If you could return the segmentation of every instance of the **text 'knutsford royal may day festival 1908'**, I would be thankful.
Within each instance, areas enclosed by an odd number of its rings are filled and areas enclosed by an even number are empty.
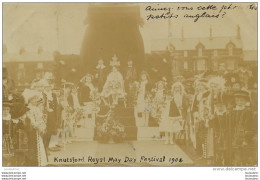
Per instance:
[[[181,18],[190,19],[194,22],[198,22],[199,19],[220,19],[225,18],[226,14],[228,14],[228,12],[243,8],[249,10],[257,10],[257,5],[253,3],[246,7],[242,7],[231,3],[230,4],[226,4],[214,5],[210,4],[204,5],[206,4],[200,5],[181,6],[173,7],[169,7],[163,4],[150,5],[145,7],[145,11],[148,13],[146,17],[146,21],[147,20],[170,19],[174,19]]]
[[[162,163],[167,162],[172,164],[175,163],[182,163],[183,161],[183,159],[178,157],[173,157],[159,156],[161,157],[153,156],[151,157],[141,156],[138,158],[134,157],[130,157],[126,156],[124,158],[112,157],[94,157],[90,156],[86,157],[82,156],[84,157],[72,157],[62,158],[54,157],[54,163],[90,163],[94,164],[105,163]]]

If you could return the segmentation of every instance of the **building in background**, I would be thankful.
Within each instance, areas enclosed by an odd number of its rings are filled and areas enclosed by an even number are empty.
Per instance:
[[[239,64],[246,64],[251,67],[257,65],[257,50],[243,50],[243,45],[240,33],[240,28],[238,25],[237,29],[236,36],[220,37],[212,37],[212,29],[210,28],[208,37],[200,38],[185,38],[183,28],[182,30],[182,34],[180,38],[172,38],[170,34],[168,38],[162,39],[154,39],[151,43],[151,53],[145,54],[144,70],[148,72],[151,80],[155,82],[162,79],[163,77],[167,77],[167,80],[171,80],[172,75],[174,76],[178,75],[191,76],[206,71],[218,71],[221,63],[225,65],[226,70],[234,70],[238,68]],[[63,80],[75,83],[78,83],[80,79],[88,67],[84,66],[80,63],[80,55],[70,54],[61,54],[57,52],[52,53],[44,51],[42,47],[39,47],[37,52],[28,52],[22,47],[18,53],[8,53],[6,45],[3,45],[3,62],[9,73],[9,76],[13,79],[17,86],[28,86],[35,77],[39,76],[46,71],[52,71],[56,78],[58,85]]]
[[[53,71],[54,60],[53,59],[53,53],[48,52],[44,52],[41,47],[39,47],[38,52],[28,52],[23,48],[21,48],[19,52],[15,53],[8,53],[7,49],[3,54],[3,65],[7,68],[9,77],[13,80],[16,85],[16,87],[28,87],[35,77],[40,76],[42,76],[45,71]]]
[[[255,55],[257,55],[252,51],[243,51],[243,45],[240,34],[240,28],[241,27],[237,26],[237,31],[236,36],[220,37],[212,37],[212,28],[210,28],[209,35],[208,37],[200,38],[186,38],[185,39],[183,29],[181,38],[173,38],[169,37],[168,39],[153,39],[151,46],[151,57],[158,58],[162,62],[166,59],[171,62],[172,70],[173,75],[177,75],[184,74],[188,72],[193,73],[199,73],[205,71],[218,71],[220,64],[224,64],[227,71],[228,70],[233,70],[237,68],[239,64],[245,61],[255,62],[257,60]]]
[[[244,62],[252,66],[257,66],[257,50],[246,50],[244,51],[243,52],[243,58]]]

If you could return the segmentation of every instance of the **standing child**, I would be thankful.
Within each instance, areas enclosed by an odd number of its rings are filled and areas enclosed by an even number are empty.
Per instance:
[[[11,108],[12,105],[10,100],[6,99],[4,99],[3,102],[3,118],[2,116],[3,122],[3,159],[3,165],[11,165],[11,164],[10,160],[13,155],[14,151],[13,140],[12,132],[13,128],[13,123],[12,121],[10,112]]]
[[[44,146],[43,137],[45,135],[46,129],[46,117],[43,113],[42,107],[43,101],[42,93],[39,92],[34,90],[30,90],[26,89],[23,93],[25,100],[28,105],[29,110],[26,114],[27,118],[29,119],[29,123],[27,128],[28,138],[28,160],[27,165],[30,166],[46,166],[47,164],[47,160],[46,151],[47,147]]]
[[[29,109],[24,103],[25,102],[15,102],[14,104],[13,102],[13,107],[11,111],[11,113],[13,124],[13,130],[14,148],[15,152],[14,155],[15,165],[18,166],[26,166],[29,162],[28,163],[29,158],[28,149],[29,144],[28,143],[28,136],[31,136],[31,134],[28,134],[28,128],[30,125],[30,121],[26,114],[27,113]]]
[[[149,105],[148,102],[148,95],[150,88],[148,79],[148,75],[144,70],[141,74],[141,78],[140,79],[138,91],[137,98],[137,102],[135,110],[135,113],[136,119],[139,119],[140,116],[142,120],[142,122],[137,121],[139,122],[136,124],[143,126],[148,126],[149,116],[149,109],[147,109]]]
[[[185,124],[184,121],[187,112],[186,103],[184,99],[184,94],[185,94],[183,85],[179,82],[177,82],[172,85],[172,89],[171,94],[166,99],[166,104],[163,115],[162,124],[161,122],[162,129],[165,133],[165,140],[166,138],[165,144],[174,144],[174,139],[173,135],[179,133],[183,128]]]

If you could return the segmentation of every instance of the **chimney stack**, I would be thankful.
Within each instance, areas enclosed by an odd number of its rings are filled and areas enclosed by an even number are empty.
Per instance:
[[[38,49],[38,54],[42,54],[43,50],[42,46],[39,46]]]
[[[3,50],[2,48],[3,54],[7,54],[7,48],[6,44],[3,44]]]
[[[238,26],[237,24],[237,39],[241,39],[240,28],[239,24]]]
[[[181,41],[185,40],[184,39],[184,29],[182,25],[181,36]]]
[[[168,38],[171,38],[172,36],[172,32],[171,25],[172,27],[171,23],[171,19],[169,17],[168,22]]]
[[[19,53],[19,55],[21,55],[25,53],[25,48],[21,47],[23,48],[20,48]]]
[[[210,32],[209,39],[212,40],[213,39],[212,34],[212,26],[210,24]]]

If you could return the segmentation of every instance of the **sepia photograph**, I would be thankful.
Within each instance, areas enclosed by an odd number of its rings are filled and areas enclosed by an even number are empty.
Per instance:
[[[146,2],[140,3],[115,2],[103,3],[99,2],[93,3],[31,3],[3,2],[2,8],[2,167],[91,167],[95,166],[110,167],[252,167],[258,167],[258,49],[258,19],[257,3],[253,2],[235,3],[231,2],[183,3],[179,2],[165,3]]]

